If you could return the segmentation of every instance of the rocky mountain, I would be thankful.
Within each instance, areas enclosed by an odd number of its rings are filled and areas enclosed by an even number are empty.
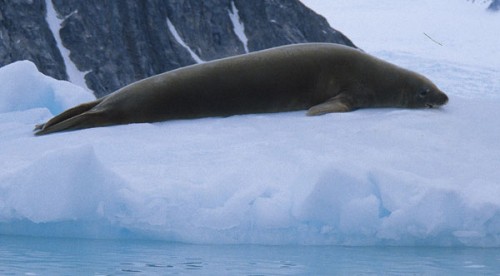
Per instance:
[[[331,42],[354,46],[349,39],[329,26],[326,20],[296,0],[146,0],[142,1],[132,0],[0,0],[0,66],[19,60],[26,59],[33,61],[43,73],[58,79],[69,79],[74,82],[80,77],[83,83],[98,96],[103,96],[133,81],[186,65],[287,44],[306,42]]]
[[[0,0],[0,66],[6,65],[15,61],[27,59],[33,61],[41,71],[58,79],[67,79],[67,76],[62,57],[52,33],[48,26],[46,19],[46,9],[45,2],[40,1]]]

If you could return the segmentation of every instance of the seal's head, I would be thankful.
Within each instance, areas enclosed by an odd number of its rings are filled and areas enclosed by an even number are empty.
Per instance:
[[[448,102],[448,96],[443,92],[434,84],[428,79],[422,76],[415,73],[411,80],[407,82],[406,93],[406,107],[413,108],[429,108],[438,107],[444,105]]]

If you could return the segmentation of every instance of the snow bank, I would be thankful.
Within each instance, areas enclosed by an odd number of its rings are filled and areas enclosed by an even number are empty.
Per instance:
[[[330,24],[354,41],[357,46],[370,53],[383,50],[392,52],[397,51],[409,52],[417,56],[476,65],[481,64],[490,67],[500,67],[500,49],[498,45],[498,36],[494,32],[500,25],[500,16],[496,13],[487,11],[489,1],[423,0],[401,0],[396,3],[391,0],[366,0],[353,3],[348,1],[300,0],[306,5],[327,18]]]
[[[91,145],[82,145],[75,148],[69,147],[53,151],[47,151],[44,155],[13,174],[8,174],[0,180],[0,231],[4,234],[47,236],[106,237],[109,230],[104,231],[118,214],[122,211],[120,207],[121,201],[120,192],[123,187],[123,181],[117,176],[105,168],[97,159]],[[81,227],[90,223],[94,224],[93,230],[81,231]],[[110,237],[116,237],[115,233]]]
[[[40,73],[32,62],[26,61],[20,61],[7,65],[0,70],[0,113],[25,110],[40,107],[47,108],[53,114],[57,114],[70,107],[82,102],[89,101],[96,98],[92,94],[83,89],[68,82],[55,80]]]
[[[117,177],[103,167],[97,159],[91,145],[86,145],[75,148],[67,148],[49,152],[26,167],[21,169],[16,173],[3,179],[1,184],[3,189],[2,200],[14,212],[8,216],[23,218],[35,223],[62,220],[70,220],[76,218],[93,218],[104,214],[107,202],[112,200],[114,194],[119,187]]]

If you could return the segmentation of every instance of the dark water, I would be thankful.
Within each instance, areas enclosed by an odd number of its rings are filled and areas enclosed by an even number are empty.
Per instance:
[[[500,249],[447,248],[397,247],[356,247],[310,246],[202,245],[191,245],[150,241],[113,241],[66,239],[49,239],[0,236],[0,275],[372,275],[500,275]]]

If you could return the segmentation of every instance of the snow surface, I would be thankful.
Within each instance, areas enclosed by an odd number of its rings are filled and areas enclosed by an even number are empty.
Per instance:
[[[248,47],[248,39],[245,33],[244,25],[239,16],[239,12],[234,3],[234,1],[231,1],[231,10],[227,10],[232,23],[234,32],[240,40],[243,46],[246,53],[248,53],[249,52]]]
[[[203,63],[204,61],[185,43],[177,31],[175,27],[169,19],[167,17],[167,25],[169,29],[169,30],[179,44],[185,48],[190,54],[193,59],[196,63]]]
[[[500,41],[497,31],[500,25],[500,13],[487,11],[488,1],[454,0],[400,0],[396,2],[391,0],[365,0],[361,1],[319,0],[301,0],[303,3],[327,18],[331,26],[345,34],[359,47],[368,52],[382,56],[376,52],[382,51],[410,53],[415,56],[429,58],[436,61],[444,61],[486,66],[493,68],[500,68]],[[426,34],[444,46],[439,46],[424,34]]]
[[[32,134],[33,125],[43,122],[64,109],[92,98],[81,89],[67,82],[55,81],[41,74],[28,62],[20,62],[0,68],[0,226],[0,234],[14,234],[95,238],[141,238],[194,243],[216,243],[384,245],[480,246],[500,247],[500,128],[497,123],[500,113],[499,52],[492,50],[498,28],[476,30],[462,24],[478,20],[489,26],[498,26],[498,18],[468,2],[442,1],[455,4],[457,14],[455,23],[440,20],[437,14],[448,20],[452,14],[450,7],[424,0],[403,1],[396,7],[388,0],[362,2],[324,1],[330,8],[315,6],[336,27],[350,25],[344,31],[358,45],[374,55],[425,74],[450,96],[450,103],[441,109],[406,110],[402,109],[366,109],[348,113],[309,117],[303,112],[251,115],[96,128],[37,137]],[[384,20],[403,17],[408,29],[393,30],[383,41],[375,33],[388,26]],[[421,20],[426,11],[433,14],[418,27],[414,22]],[[444,45],[439,46],[421,33],[425,32]],[[484,36],[470,44],[470,38],[479,32]],[[339,16],[331,16],[340,9]]]
[[[88,89],[85,79],[85,75],[91,71],[82,72],[78,69],[74,63],[70,58],[70,51],[64,47],[60,35],[60,30],[63,20],[59,19],[56,11],[54,8],[51,0],[44,0],[47,8],[47,16],[46,20],[52,32],[57,44],[59,50],[63,58],[69,79],[69,81],[79,86],[84,87]],[[72,12],[70,16],[74,14]]]

